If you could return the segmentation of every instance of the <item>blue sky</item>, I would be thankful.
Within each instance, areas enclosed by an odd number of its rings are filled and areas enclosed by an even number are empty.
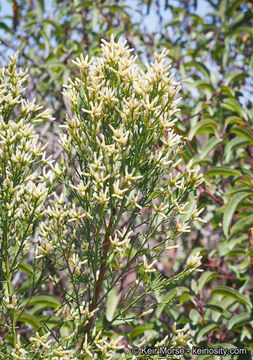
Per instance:
[[[154,32],[159,25],[159,20],[156,14],[155,10],[153,6],[151,6],[149,16],[144,19],[144,21],[140,18],[140,14],[139,16],[136,11],[132,11],[132,15],[136,17],[135,21],[139,21],[142,22],[142,26],[146,26],[147,30]],[[8,16],[12,16],[12,10],[11,3],[7,0],[0,0],[0,22],[2,17]],[[196,11],[196,14],[203,16],[207,13],[210,8],[206,0],[200,0],[196,3],[198,3],[198,7]],[[137,1],[135,0],[129,0],[125,2],[131,7],[135,5]],[[169,16],[166,16],[166,22],[170,21],[171,16],[169,11],[167,9],[166,13]],[[46,0],[45,4],[50,5],[47,7],[50,7],[51,1]],[[173,1],[171,2],[178,5],[178,1]],[[9,25],[11,26],[12,22],[11,18],[9,21]],[[1,29],[0,32],[1,36],[3,36],[3,33]],[[164,16],[164,12],[163,10],[163,14]],[[6,23],[6,18],[5,21]]]
[[[145,30],[149,32],[154,33],[160,29],[162,24],[161,25],[160,20],[156,13],[154,6],[151,6],[149,16],[147,16],[143,19],[136,9],[134,7],[138,1],[136,0],[126,0],[126,4],[131,8],[134,8],[130,12],[134,22],[140,22],[142,29],[145,27]],[[0,23],[3,19],[3,17],[10,16],[10,19],[4,19],[4,22],[7,23],[12,28],[12,17],[13,13],[10,1],[6,0],[0,0]],[[196,14],[203,17],[211,10],[210,6],[206,0],[197,0],[198,7],[196,11]],[[162,8],[163,14],[163,18],[165,18],[164,22],[166,23],[172,20],[172,15],[169,10],[164,11]],[[4,40],[7,36],[3,29],[0,28],[0,35]],[[181,3],[179,0],[170,0],[170,3],[175,6]],[[48,9],[50,9],[52,2],[51,0],[45,0],[45,3]],[[248,96],[245,97],[247,100]],[[161,3],[163,4],[163,0]],[[208,65],[211,66],[211,64]]]
[[[0,0],[0,17],[8,15],[11,15],[12,13],[11,5],[9,1],[5,0]]]
[[[156,13],[155,7],[153,6],[150,7],[150,11],[149,16],[148,16],[143,19],[141,17],[136,11],[132,11],[133,16],[136,17],[136,21],[140,22],[142,25],[142,27],[146,27],[146,30],[153,32],[160,29],[160,26],[165,24],[172,19],[172,16],[170,11],[168,8],[165,12],[162,4],[162,10],[161,10],[164,20],[164,24],[160,24],[160,20]],[[200,16],[203,16],[208,13],[210,9],[211,9],[209,4],[204,0],[198,0],[197,2],[198,6],[196,10],[196,14]],[[180,1],[176,0],[168,2],[174,6],[180,6]],[[128,0],[127,3],[130,6],[137,2],[135,1],[137,0]],[[163,0],[161,3],[163,4]]]

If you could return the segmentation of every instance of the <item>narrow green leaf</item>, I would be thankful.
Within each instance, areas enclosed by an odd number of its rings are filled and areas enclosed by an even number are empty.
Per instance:
[[[234,0],[228,7],[227,14],[229,17],[232,16],[237,7],[244,3],[244,0]]]
[[[39,2],[39,4],[40,9],[43,13],[45,8],[44,4],[44,0],[39,0],[38,4]]]
[[[192,52],[192,54],[191,54],[193,58],[197,57],[197,55],[200,49],[202,50],[206,48],[205,45],[212,41],[214,39],[210,36],[208,36],[206,35],[204,39],[205,40],[200,41],[196,47]]]
[[[0,22],[0,29],[1,29],[9,33],[13,34],[13,30],[9,27],[3,22]]]
[[[197,310],[195,309],[191,309],[190,314],[189,312],[189,317],[193,324],[194,325],[198,324],[200,320],[201,316]]]
[[[198,344],[204,337],[204,336],[212,331],[217,330],[218,328],[217,324],[212,323],[207,325],[206,325],[201,328],[198,332],[196,336],[196,343]]]
[[[226,318],[230,318],[231,316],[229,312],[227,310],[220,306],[211,304],[206,304],[205,307],[206,308],[219,313]]]
[[[136,327],[130,332],[129,337],[130,341],[131,341],[138,336],[143,334],[145,331],[149,331],[153,330],[153,324],[144,324]]]
[[[250,209],[246,209],[242,211],[239,211],[241,212],[237,215],[238,217],[239,218],[245,218],[251,215],[253,215],[253,208],[248,208]]]
[[[84,7],[88,8],[88,7],[92,6],[93,2],[92,0],[89,0],[85,1],[79,2],[78,6],[77,4],[75,8],[78,10],[79,8]]]
[[[235,127],[231,129],[231,133],[234,133],[239,135],[245,138],[246,139],[251,143],[249,144],[253,144],[253,133],[250,129],[245,126],[239,126]]]
[[[240,124],[244,125],[245,123],[245,121],[244,120],[237,116],[232,115],[228,117],[227,117],[225,121],[225,128],[230,124],[236,123],[234,124]]]
[[[225,75],[225,78],[224,83],[226,86],[230,84],[231,82],[235,82],[239,80],[239,79],[243,79],[248,76],[247,73],[229,73]]]
[[[237,136],[226,144],[224,152],[225,160],[225,162],[228,162],[231,158],[233,154],[233,150],[235,150],[238,148],[242,148],[240,147],[250,145],[250,142],[247,140],[240,138],[242,137]]]
[[[118,5],[102,5],[101,8],[108,8],[111,13],[117,13],[122,15],[126,17],[129,17],[129,14],[125,11],[123,7]],[[124,6],[125,8],[127,7],[125,6]]]
[[[181,17],[175,17],[173,20],[165,24],[166,29],[169,25],[170,26],[177,24],[180,24],[182,20]]]
[[[235,93],[234,89],[228,86],[223,85],[220,89],[221,93],[227,95],[229,97],[235,97]]]
[[[213,271],[205,271],[201,276],[199,280],[198,281],[198,291],[200,291],[203,287],[204,286],[211,280],[215,278],[217,278],[217,274],[212,272]]]
[[[49,49],[50,47],[50,39],[49,39],[47,34],[45,30],[44,29],[40,29],[39,34],[41,38],[43,38],[46,49]],[[45,27],[47,26],[49,25],[45,25]]]
[[[48,309],[49,306],[48,303],[40,303],[35,305],[34,305],[32,309],[28,312],[32,315],[34,315],[42,313],[43,310]]]
[[[19,264],[18,268],[26,274],[30,276],[34,275],[33,274],[33,267],[29,264],[23,262]]]
[[[191,301],[191,297],[192,298],[189,294],[184,294],[179,297],[179,302],[182,304],[186,302],[187,301]]]
[[[243,232],[245,232],[252,227],[253,227],[253,215],[251,215],[246,218],[244,218],[240,220],[231,228],[230,237],[233,237],[238,235]]]
[[[250,332],[250,329],[246,326],[244,326],[242,330],[240,340],[242,344],[242,341],[246,338],[250,340],[252,340],[252,329]]]
[[[49,307],[57,308],[60,304],[60,302],[58,298],[50,295],[39,295],[32,297],[32,298],[29,303],[29,307],[31,305],[39,304],[46,305]]]
[[[224,41],[225,45],[223,49],[222,61],[222,65],[224,69],[227,68],[229,60],[230,60],[230,56],[231,50],[230,52],[231,44],[231,37],[230,39],[227,35],[227,37],[225,37]]]
[[[227,9],[227,5],[228,5],[226,0],[221,0],[217,3],[218,7],[218,11],[219,15],[222,20],[223,21],[224,21],[226,14]]]
[[[160,302],[159,300],[159,304],[156,310],[156,314],[157,318],[159,318],[165,307],[169,304],[173,302],[177,297],[177,295],[178,293],[176,288],[175,288],[171,290],[163,297],[162,298]]]
[[[191,129],[188,135],[189,139],[189,140],[193,140],[192,139],[196,133],[200,133],[205,131],[203,130],[206,129],[208,127],[216,128],[218,123],[211,119],[205,119],[207,120],[203,120],[195,124]]]
[[[62,320],[62,319],[53,315],[50,316],[50,317],[47,315],[40,315],[36,317],[42,324],[46,324],[49,328],[49,324],[51,329],[52,328],[58,325],[60,323],[58,322]]]
[[[202,150],[200,155],[200,159],[202,159],[214,148],[221,143],[222,143],[222,140],[220,139],[215,138],[217,137],[212,137],[211,140],[209,140],[205,147]]]
[[[223,231],[226,237],[227,237],[229,233],[229,229],[233,216],[234,213],[236,209],[242,200],[249,196],[247,192],[241,192],[243,193],[238,193],[234,196],[232,198],[228,203],[225,208],[224,214],[223,217]]]
[[[106,319],[110,322],[112,321],[120,299],[120,294],[117,294],[116,287],[114,287],[108,294],[106,310]]]
[[[234,183],[242,184],[244,186],[248,187],[250,190],[253,186],[253,182],[250,176],[246,174],[242,180],[238,180]]]
[[[234,21],[233,21],[229,24],[228,29],[229,31],[233,31],[234,30],[243,24],[246,24],[249,20],[253,18],[253,12],[250,10],[245,11],[247,12],[240,12],[238,16],[236,17]]]
[[[228,323],[228,329],[230,329],[240,327],[244,325],[245,324],[249,323],[252,319],[251,314],[249,313],[243,313],[238,315],[237,315],[232,318]]]
[[[219,255],[223,257],[229,253],[237,246],[243,245],[241,244],[246,241],[244,235],[241,236],[237,237],[225,242],[224,241],[219,243],[218,247]],[[238,251],[238,248],[235,250]]]
[[[231,169],[227,167],[212,167],[206,171],[205,176],[213,176],[217,175],[228,176],[237,176],[241,177],[242,175],[240,171],[233,169]]]
[[[41,324],[36,317],[32,315],[27,313],[23,313],[18,319],[19,322],[22,322],[26,324],[31,325],[37,332],[41,327],[42,326]]]
[[[191,62],[189,62],[185,65],[188,67],[193,66],[202,73],[207,81],[210,81],[210,72],[206,66],[202,63],[195,61]]]
[[[221,102],[221,106],[226,109],[228,109],[232,111],[236,112],[241,116],[243,117],[243,111],[240,104],[235,100],[230,98],[226,98],[226,100],[225,98],[222,104]]]
[[[245,183],[240,180],[236,181],[235,180],[235,184],[240,184],[240,186],[238,186],[233,189],[226,192],[226,195],[228,198],[238,193],[245,192],[249,192],[249,189],[251,189],[251,187],[249,187],[247,183]],[[244,185],[241,185],[242,184]]]
[[[192,149],[187,142],[187,139],[184,147],[183,156],[185,156],[189,161],[193,156],[194,158],[194,154],[192,150]]]
[[[96,4],[94,3],[92,10],[92,30],[95,31],[97,27],[98,23],[99,14],[99,10]]]
[[[63,32],[59,24],[55,21],[51,19],[46,19],[48,18],[44,19],[43,18],[42,23],[47,23],[53,26],[58,37],[61,38],[62,38]]]
[[[215,295],[221,295],[226,296],[232,298],[237,301],[241,303],[250,307],[251,305],[251,304],[247,297],[241,294],[236,290],[230,287],[224,286],[219,286],[213,289],[212,289],[211,293]]]

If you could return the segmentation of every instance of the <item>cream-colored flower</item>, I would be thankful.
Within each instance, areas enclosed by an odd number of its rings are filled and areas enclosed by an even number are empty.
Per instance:
[[[143,255],[143,261],[144,269],[146,270],[143,270],[147,273],[155,272],[157,270],[154,268],[153,267],[157,262],[157,260],[156,259],[152,261],[152,263],[148,265],[147,260],[145,255]]]
[[[177,231],[182,233],[191,232],[190,226],[183,223],[180,223],[178,220],[176,226]]]
[[[120,184],[120,180],[118,180],[114,182],[113,187],[114,195],[113,193],[112,197],[115,197],[121,200],[123,199],[123,194],[129,190],[127,188],[121,189],[119,188]]]

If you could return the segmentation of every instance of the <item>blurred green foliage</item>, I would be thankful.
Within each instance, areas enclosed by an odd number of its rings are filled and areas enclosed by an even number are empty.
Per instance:
[[[248,0],[156,1],[147,0],[123,1],[85,1],[79,0],[67,1],[19,0],[10,2],[12,6],[12,27],[8,18],[1,18],[0,25],[2,31],[0,53],[3,59],[7,50],[19,49],[22,66],[28,67],[30,75],[27,92],[52,106],[57,122],[61,122],[66,111],[61,92],[62,85],[72,73],[71,60],[81,53],[93,55],[99,52],[101,38],[107,39],[112,35],[124,35],[131,46],[136,48],[143,58],[152,58],[154,52],[163,47],[168,48],[173,68],[182,85],[180,111],[175,131],[189,138],[185,150],[185,163],[191,159],[201,165],[206,179],[205,185],[200,186],[201,195],[199,199],[200,205],[205,208],[204,218],[208,221],[202,227],[198,225],[193,233],[182,238],[185,254],[191,247],[204,253],[204,273],[196,280],[192,280],[188,287],[170,288],[165,296],[173,298],[174,291],[181,295],[179,303],[170,308],[158,308],[155,315],[140,328],[129,333],[129,340],[138,343],[138,336],[156,330],[165,334],[170,331],[172,322],[176,321],[180,326],[189,323],[196,344],[203,346],[215,345],[244,347],[253,351],[253,329],[252,312],[253,290],[252,282],[253,266],[253,115],[251,98],[253,89],[253,2]],[[159,21],[158,29],[150,32],[138,19],[153,21],[156,16]],[[202,16],[195,10],[200,6],[208,11]],[[180,258],[174,262],[174,269],[180,267]],[[198,359],[208,358],[200,355]]]

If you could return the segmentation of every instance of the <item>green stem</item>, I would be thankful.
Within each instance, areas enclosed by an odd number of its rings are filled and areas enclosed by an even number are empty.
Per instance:
[[[8,246],[8,237],[7,233],[8,229],[8,222],[6,218],[5,223],[3,235],[3,239],[5,250],[5,262],[6,278],[8,295],[9,299],[9,303],[11,303],[13,299],[12,287],[11,282],[11,275],[9,265]],[[16,346],[16,341],[15,322],[15,308],[13,309],[8,309],[10,310],[11,324],[11,329],[13,340],[14,349]]]

